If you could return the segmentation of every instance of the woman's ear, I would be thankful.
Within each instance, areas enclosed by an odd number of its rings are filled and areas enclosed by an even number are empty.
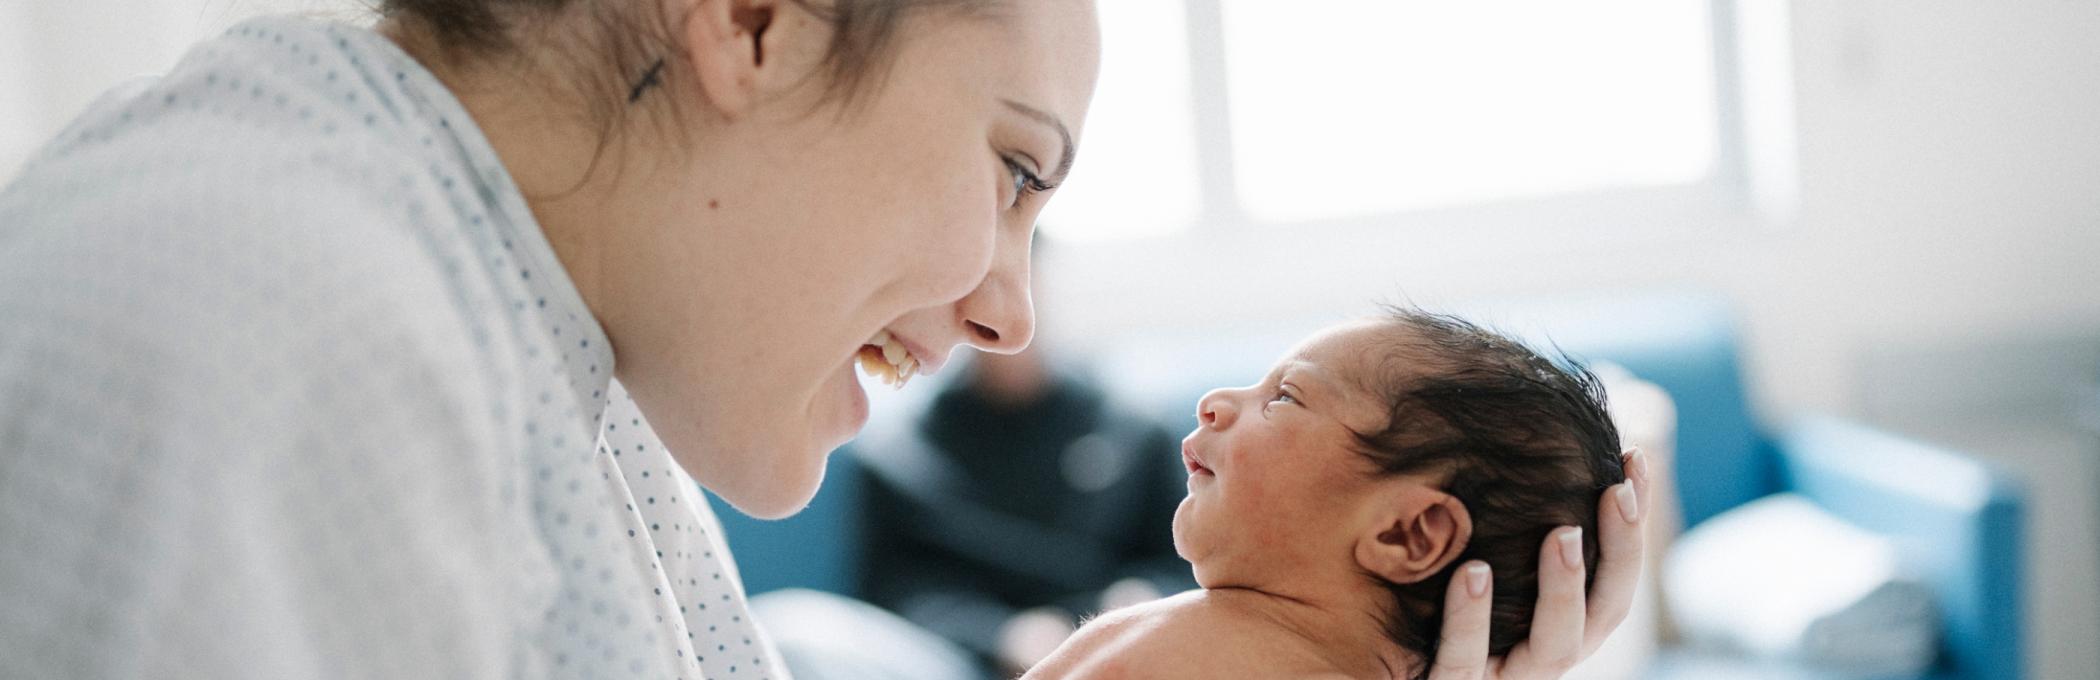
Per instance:
[[[681,29],[685,52],[701,92],[711,107],[726,117],[736,119],[751,108],[774,71],[779,70],[778,59],[769,65],[767,55],[776,53],[786,31],[776,29],[789,22],[778,21],[787,10],[784,0],[694,0]]]
[[[1416,583],[1428,578],[1454,562],[1467,546],[1472,530],[1470,517],[1464,505],[1455,497],[1441,491],[1421,486],[1412,486],[1395,495],[1386,495],[1374,519],[1357,542],[1355,556],[1361,567],[1393,583]]]

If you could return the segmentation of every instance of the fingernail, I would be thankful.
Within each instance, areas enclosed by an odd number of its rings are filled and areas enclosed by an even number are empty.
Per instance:
[[[1562,532],[1558,538],[1564,563],[1568,568],[1579,571],[1583,569],[1582,541],[1582,531],[1580,527],[1570,527]]]
[[[1619,511],[1625,522],[1629,524],[1636,523],[1639,517],[1639,508],[1637,496],[1631,481],[1619,483],[1615,492],[1619,507]]]
[[[1466,566],[1464,570],[1464,577],[1466,581],[1467,589],[1471,597],[1479,598],[1485,595],[1489,583],[1490,569],[1485,563],[1475,562]]]

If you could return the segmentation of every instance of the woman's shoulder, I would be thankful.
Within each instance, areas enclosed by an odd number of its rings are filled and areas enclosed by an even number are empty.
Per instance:
[[[122,84],[93,105],[42,150],[0,194],[0,297],[17,307],[71,307],[74,316],[98,316],[105,331],[144,325],[171,337],[259,323],[275,324],[275,337],[327,332],[345,343],[363,337],[348,326],[439,323],[443,318],[416,313],[449,298],[444,268],[472,254],[431,236],[456,220],[426,155],[378,129],[376,87],[347,63],[346,52],[324,45],[334,29],[325,24],[278,19],[252,22],[194,48],[166,75]],[[405,314],[374,314],[385,306]]]
[[[259,132],[246,139],[214,125],[171,124],[115,135],[29,169],[0,195],[0,306],[11,320],[0,329],[0,355],[37,350],[94,367],[134,392],[160,386],[181,390],[181,402],[193,405],[271,398],[270,387],[331,389],[344,397],[389,367],[448,366],[470,372],[479,361],[446,261],[472,263],[469,252],[440,246],[426,236],[442,213],[417,211],[421,189],[389,185],[371,151],[337,151],[325,145],[299,149],[297,138]],[[39,372],[52,363],[0,356],[1,373]],[[474,384],[463,379],[421,396],[435,399]],[[16,376],[11,381],[67,380],[67,375]],[[160,96],[150,87],[140,97]]]
[[[0,240],[71,215],[84,223],[64,225],[72,230],[134,226],[137,220],[188,219],[198,228],[297,227],[307,235],[324,233],[323,228],[399,222],[391,218],[416,209],[436,212],[444,208],[446,169],[437,122],[416,95],[408,71],[413,63],[391,64],[384,39],[360,27],[289,17],[264,17],[239,24],[221,36],[195,45],[165,73],[131,79],[112,87],[38,150],[0,194]],[[284,229],[224,235],[249,239],[289,234]]]
[[[163,331],[182,331],[232,315],[285,322],[279,334],[319,329],[331,314],[369,312],[368,306],[444,299],[439,257],[419,235],[418,215],[377,183],[357,180],[359,162],[294,164],[266,153],[214,159],[169,153],[169,145],[143,141],[111,151],[134,161],[90,163],[31,171],[0,195],[0,279],[10,279],[0,292],[14,306],[66,305],[78,312],[121,317],[112,322],[151,323]],[[161,310],[182,312],[157,319]]]

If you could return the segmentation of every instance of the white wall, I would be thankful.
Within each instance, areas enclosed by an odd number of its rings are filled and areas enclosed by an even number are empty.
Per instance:
[[[1859,0],[1792,3],[1793,89],[1799,197],[1795,218],[1778,223],[1742,215],[1711,218],[1587,213],[1586,203],[1511,210],[1509,217],[1426,216],[1402,228],[1214,234],[1119,244],[1073,244],[1053,252],[1044,272],[1060,295],[1044,301],[1046,333],[1083,346],[1147,328],[1259,323],[1363,312],[1369,301],[1403,292],[1426,303],[1598,289],[1691,285],[1726,291],[1742,304],[1753,397],[1768,416],[1827,411],[1895,423],[1903,414],[1871,413],[1864,405],[1880,391],[1906,389],[1915,383],[1866,379],[1863,362],[1894,350],[1931,347],[1889,374],[1945,370],[1942,360],[1991,364],[2002,359],[1986,349],[2030,338],[2070,338],[2072,347],[2100,347],[2100,45],[2100,3],[2023,0],[2005,2]],[[2092,462],[2100,441],[2053,432],[1993,439],[2001,414],[1977,414],[1973,425],[1956,418],[1921,434],[1973,447],[2019,471],[2042,473],[2031,534],[2029,602],[2033,678],[2087,677],[2100,660],[2090,638],[2100,628],[2093,495],[2100,487]],[[1980,382],[1950,385],[1942,405],[1989,409],[1958,394],[1968,388],[2002,396],[2055,388],[2029,384],[1980,384],[2013,373],[1986,368],[1962,373]],[[1897,401],[1934,403],[1929,393]]]

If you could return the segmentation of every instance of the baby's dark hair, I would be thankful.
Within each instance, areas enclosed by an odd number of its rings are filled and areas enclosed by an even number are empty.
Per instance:
[[[1394,601],[1385,626],[1390,639],[1424,659],[1414,678],[1425,679],[1440,642],[1444,597],[1457,565],[1476,558],[1491,565],[1494,580],[1489,651],[1499,656],[1527,637],[1538,592],[1539,553],[1546,536],[1559,526],[1582,526],[1587,584],[1595,579],[1597,504],[1603,490],[1624,480],[1619,435],[1607,409],[1605,392],[1597,376],[1556,348],[1552,358],[1523,343],[1453,316],[1389,305],[1381,316],[1394,327],[1390,342],[1379,348],[1361,387],[1384,400],[1390,417],[1383,430],[1356,433],[1359,452],[1376,465],[1380,475],[1428,475],[1464,504],[1473,525],[1470,539],[1453,565],[1418,583],[1384,583]]]

